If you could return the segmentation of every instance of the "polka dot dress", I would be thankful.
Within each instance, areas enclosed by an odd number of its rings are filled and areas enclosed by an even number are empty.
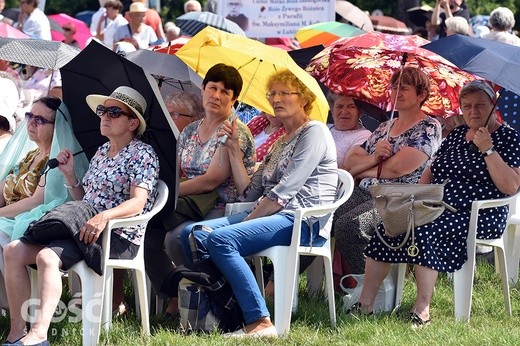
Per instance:
[[[466,242],[472,201],[477,200],[502,198],[506,196],[497,189],[491,179],[482,155],[468,150],[469,146],[465,139],[465,135],[468,130],[467,126],[463,125],[453,130],[442,144],[431,167],[434,178],[432,183],[442,183],[446,178],[451,179],[444,189],[444,201],[458,209],[456,213],[445,210],[441,216],[429,224],[415,228],[415,240],[420,252],[417,257],[408,256],[407,249],[411,243],[410,239],[403,248],[396,250],[386,247],[375,234],[365,251],[366,256],[378,261],[394,263],[407,263],[418,264],[442,272],[452,272],[460,269],[467,259],[466,250]],[[510,167],[520,167],[520,137],[516,131],[506,126],[501,126],[491,135],[495,149]],[[507,216],[507,207],[482,210],[479,215],[479,222],[477,234],[477,238],[490,239],[500,237],[504,230]],[[404,236],[393,238],[384,237],[389,244],[396,246],[401,243]],[[382,225],[378,229],[384,234]]]

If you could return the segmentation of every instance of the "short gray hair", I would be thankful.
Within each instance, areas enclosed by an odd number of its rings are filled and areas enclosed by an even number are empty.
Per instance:
[[[489,20],[491,26],[495,29],[502,31],[510,31],[515,24],[515,20],[513,12],[509,9],[505,7],[498,7],[491,12]]]
[[[468,21],[463,17],[457,16],[453,17],[450,17],[445,20],[446,27],[447,31],[448,29],[453,32],[464,35],[469,35],[470,29]]]
[[[204,116],[205,112],[203,106],[201,97],[199,95],[191,93],[184,91],[174,91],[166,98],[165,103],[167,105],[172,105],[187,108],[190,114],[194,116],[198,119],[200,119]]]

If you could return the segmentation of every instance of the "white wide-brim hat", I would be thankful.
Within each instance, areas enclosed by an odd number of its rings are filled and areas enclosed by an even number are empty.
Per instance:
[[[88,105],[93,111],[95,113],[98,105],[103,105],[106,100],[116,100],[128,106],[137,117],[140,123],[137,134],[140,135],[144,133],[146,129],[146,123],[144,119],[144,115],[147,105],[145,98],[136,90],[127,86],[120,86],[112,92],[109,96],[93,94],[87,96],[86,101]]]

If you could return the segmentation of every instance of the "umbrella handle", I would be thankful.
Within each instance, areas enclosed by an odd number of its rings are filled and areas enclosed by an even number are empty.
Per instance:
[[[488,116],[484,125],[485,128],[487,126],[491,116],[494,112],[499,101],[503,93],[504,89],[505,88],[501,88],[499,92],[498,91],[498,95]],[[468,150],[471,152],[479,152],[479,150],[477,146],[475,145],[473,141],[472,140],[469,144],[469,146]]]
[[[386,140],[388,140],[395,111],[395,105],[399,92],[400,92],[401,80],[403,69],[406,63],[408,53],[404,52],[403,57],[401,63],[401,67],[399,73],[397,84],[397,91],[395,97],[395,98],[392,103],[392,108],[390,116],[387,127]]]

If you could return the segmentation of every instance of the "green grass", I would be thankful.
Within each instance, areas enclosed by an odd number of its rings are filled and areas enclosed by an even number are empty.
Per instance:
[[[139,323],[133,314],[122,320],[115,320],[109,335],[103,335],[99,345],[198,345],[321,345],[485,345],[520,345],[520,284],[510,288],[512,302],[513,316],[506,316],[499,274],[495,274],[493,265],[479,260],[475,279],[471,320],[469,324],[455,322],[453,316],[453,293],[452,284],[443,274],[439,277],[431,308],[432,325],[420,330],[412,330],[408,321],[408,312],[413,303],[415,295],[415,285],[412,278],[407,279],[401,311],[396,314],[387,314],[359,318],[345,313],[341,308],[341,297],[337,294],[338,323],[336,329],[330,326],[327,305],[323,298],[312,300],[306,297],[303,282],[300,286],[300,302],[298,310],[293,316],[289,336],[278,339],[248,340],[244,339],[238,340],[227,339],[217,334],[203,335],[185,335],[170,329],[164,329],[158,326],[156,319],[152,316],[152,335],[148,340],[140,335]],[[49,337],[52,345],[81,345],[81,323],[62,322],[51,326]],[[0,334],[4,340],[9,325],[7,317],[0,317]],[[132,301],[130,291],[128,300]]]

